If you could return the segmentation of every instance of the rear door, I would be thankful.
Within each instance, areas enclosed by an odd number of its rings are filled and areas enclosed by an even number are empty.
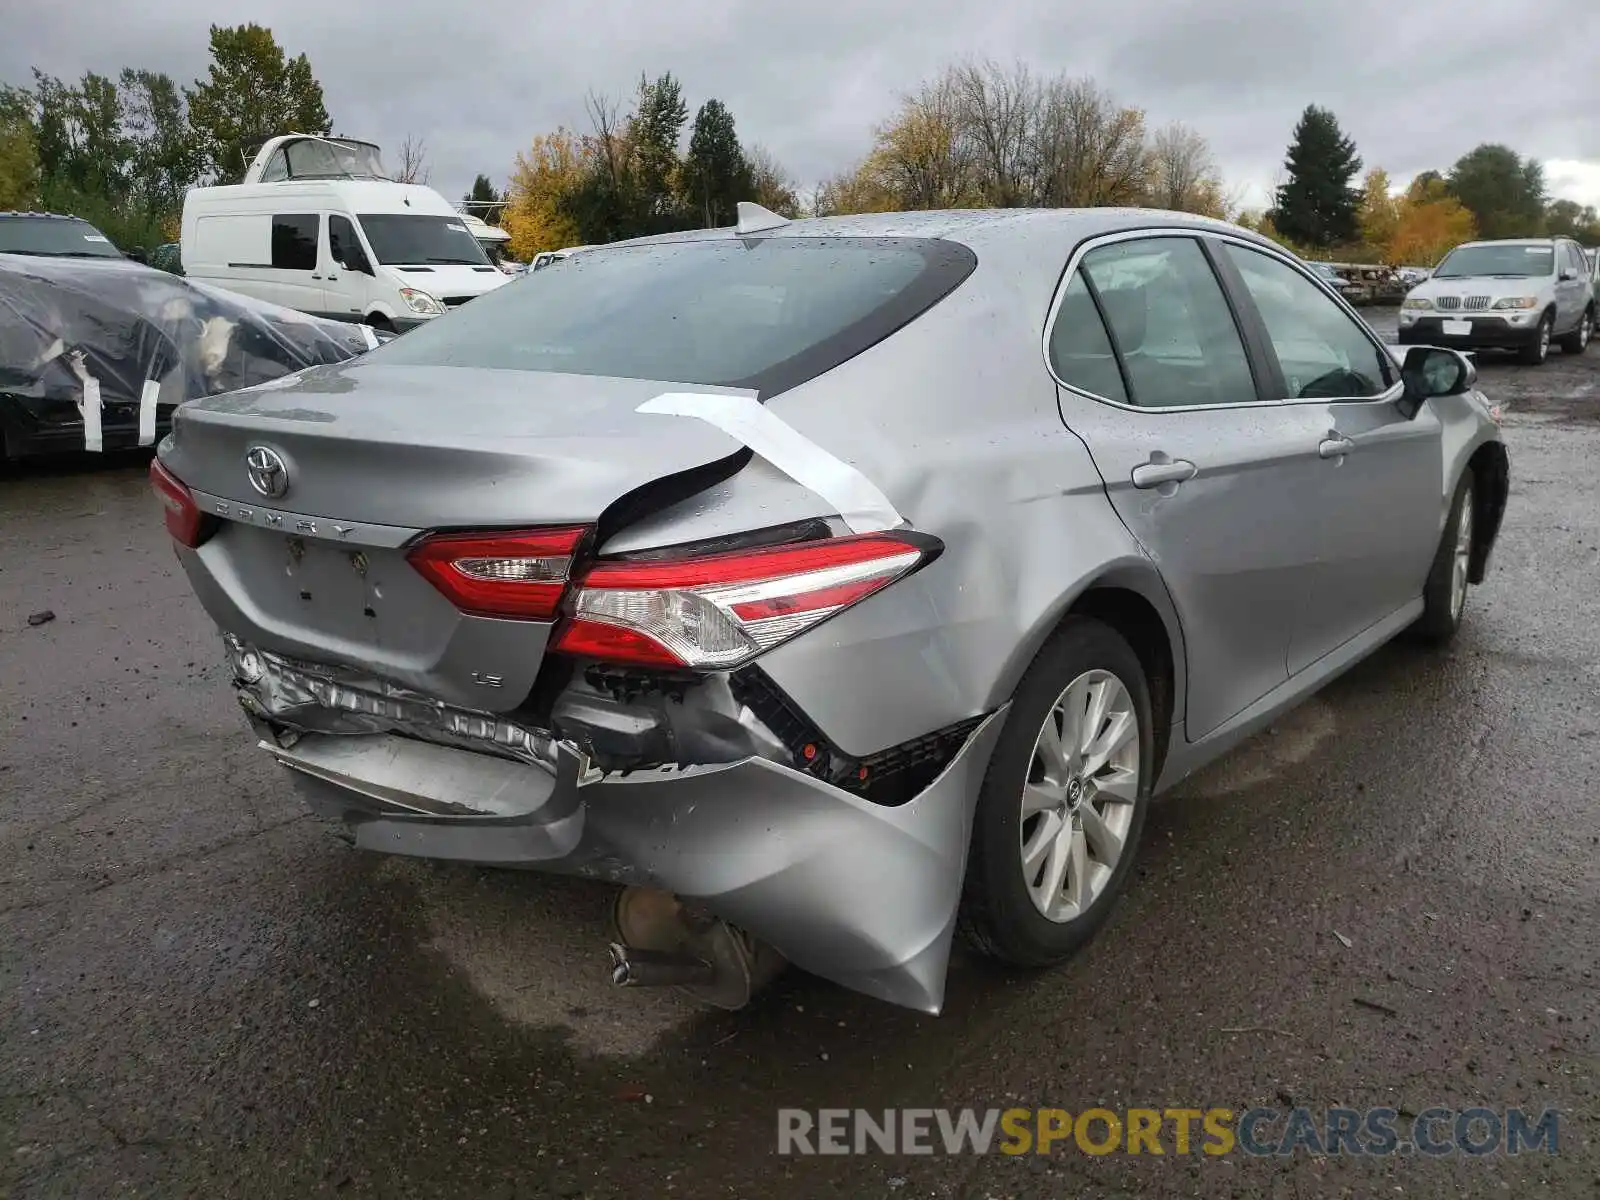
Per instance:
[[[1440,530],[1445,490],[1440,421],[1427,404],[1410,420],[1398,407],[1401,390],[1394,358],[1367,326],[1328,296],[1300,267],[1269,251],[1228,241],[1222,251],[1260,315],[1272,353],[1269,376],[1273,395],[1315,417],[1317,428],[1314,484],[1303,501],[1318,515],[1317,559],[1298,609],[1299,617],[1289,653],[1289,673],[1298,672],[1420,596]]]
[[[1558,330],[1569,331],[1577,329],[1592,296],[1592,287],[1588,275],[1587,265],[1580,247],[1575,242],[1557,242],[1557,269],[1558,275],[1557,292],[1562,310]],[[1569,277],[1562,279],[1563,274]]]
[[[1159,568],[1183,625],[1188,662],[1187,735],[1193,741],[1212,731],[1286,681],[1290,636],[1315,563],[1317,512],[1311,500],[1317,469],[1317,419],[1303,407],[1265,401],[1242,330],[1215,273],[1210,250],[1193,236],[1143,232],[1094,243],[1072,266],[1052,314],[1047,343],[1064,421],[1086,444],[1105,480],[1110,503]]]

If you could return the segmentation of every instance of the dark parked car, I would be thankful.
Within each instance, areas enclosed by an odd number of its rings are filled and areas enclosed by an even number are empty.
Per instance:
[[[183,401],[272,380],[308,366],[350,359],[378,342],[371,329],[318,319],[178,278],[111,253],[60,255],[43,247],[85,235],[64,223],[47,227],[55,240],[31,233],[34,248],[0,257],[0,459],[57,451],[114,449],[153,444],[169,427],[172,410]]]

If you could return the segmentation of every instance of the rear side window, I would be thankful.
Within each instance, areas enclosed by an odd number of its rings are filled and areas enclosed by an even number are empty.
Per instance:
[[[637,378],[693,385],[751,388],[766,396],[794,387],[865,350],[929,309],[969,275],[978,261],[969,248],[937,239],[767,237],[609,247],[571,256],[557,269],[535,271],[375,351],[376,361],[393,364],[463,366]]]
[[[1060,380],[1074,388],[1119,403],[1128,403],[1128,397],[1117,361],[1099,312],[1080,272],[1075,272],[1062,297],[1051,332],[1050,345],[1051,362]]]
[[[1080,266],[1100,301],[1134,404],[1151,407],[1215,406],[1253,402],[1258,399],[1244,345],[1220,285],[1197,242],[1185,237],[1160,237],[1113,243],[1089,251]]]
[[[276,215],[272,218],[271,235],[271,266],[276,269],[314,271],[317,266],[317,250],[319,217],[313,213],[312,214]]]

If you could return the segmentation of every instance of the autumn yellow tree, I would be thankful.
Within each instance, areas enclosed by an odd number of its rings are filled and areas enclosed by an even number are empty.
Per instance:
[[[1409,196],[1400,204],[1396,226],[1386,247],[1389,260],[1394,263],[1433,266],[1454,246],[1477,237],[1478,231],[1474,215],[1451,196],[1417,202]]]
[[[1362,201],[1358,213],[1358,224],[1363,244],[1379,254],[1386,253],[1399,225],[1401,202],[1391,195],[1391,185],[1387,172],[1380,168],[1373,168],[1364,176]]]
[[[579,230],[565,203],[582,184],[593,165],[594,146],[564,128],[535,138],[529,151],[519,154],[510,181],[507,204],[500,222],[509,234],[511,254],[525,261],[541,251],[561,248],[579,242]]]

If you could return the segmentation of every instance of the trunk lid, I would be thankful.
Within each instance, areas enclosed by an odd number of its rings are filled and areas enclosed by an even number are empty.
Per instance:
[[[534,685],[552,624],[462,614],[406,560],[406,549],[423,531],[593,525],[614,502],[662,478],[698,468],[737,467],[744,449],[734,439],[695,419],[637,413],[638,404],[674,386],[663,382],[462,368],[424,368],[350,364],[310,371],[281,382],[183,405],[160,457],[221,525],[198,549],[178,552],[200,599],[217,624],[246,643],[310,662],[348,666],[465,708],[506,713],[520,706]],[[285,464],[289,486],[271,499],[254,490],[246,466],[246,451],[258,446],[270,448]],[[683,499],[681,490],[664,497],[663,504]]]
[[[190,402],[179,409],[161,458],[186,485],[199,492],[315,517],[423,529],[593,522],[618,497],[656,479],[716,462],[743,450],[738,442],[701,421],[635,412],[640,403],[677,386],[657,381],[457,367],[386,366],[356,362],[312,370],[255,388]],[[279,454],[288,469],[288,488],[271,500],[251,488],[245,464],[246,451],[259,444]]]

